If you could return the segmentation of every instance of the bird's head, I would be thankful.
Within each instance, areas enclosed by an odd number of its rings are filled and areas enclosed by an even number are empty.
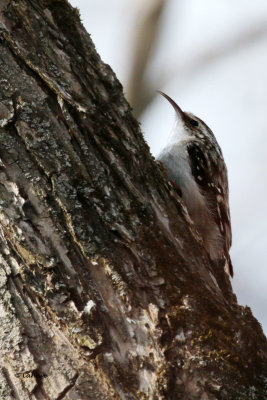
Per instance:
[[[166,94],[160,91],[158,92],[168,100],[173,107],[176,113],[177,119],[177,123],[175,128],[174,135],[173,139],[177,141],[190,139],[192,140],[196,139],[197,140],[211,142],[214,144],[217,144],[216,140],[210,128],[199,118],[189,112],[185,112],[177,105],[175,101]]]

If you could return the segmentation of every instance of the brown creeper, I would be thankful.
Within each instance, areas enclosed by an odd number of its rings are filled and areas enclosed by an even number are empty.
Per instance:
[[[228,274],[233,276],[233,270],[229,254],[229,250],[231,245],[231,228],[229,211],[227,170],[221,150],[214,135],[207,125],[201,120],[190,113],[184,112],[180,108],[169,96],[162,92],[158,92],[162,95],[169,101],[174,108],[178,117],[173,136],[171,142],[163,149],[158,158],[163,164],[168,174],[169,179],[175,183],[179,189],[190,216],[196,228],[203,240],[204,245],[210,255],[211,259],[215,261],[225,260],[225,269]]]

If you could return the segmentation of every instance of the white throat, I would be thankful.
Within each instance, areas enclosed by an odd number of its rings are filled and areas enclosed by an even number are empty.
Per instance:
[[[189,133],[185,127],[185,126],[182,120],[177,118],[173,128],[169,136],[168,141],[168,145],[171,145],[176,144],[181,142],[186,141],[189,139]]]

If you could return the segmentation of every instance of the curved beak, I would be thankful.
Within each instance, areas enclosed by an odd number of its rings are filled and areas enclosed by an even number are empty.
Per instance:
[[[173,99],[171,99],[168,95],[161,91],[158,91],[159,95],[160,94],[168,100],[173,107],[175,111],[179,118],[183,119],[184,115],[184,114],[181,108],[177,105]]]

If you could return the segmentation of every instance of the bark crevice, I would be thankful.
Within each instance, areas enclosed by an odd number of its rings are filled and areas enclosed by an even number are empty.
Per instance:
[[[205,251],[180,197],[152,157],[122,92],[121,86],[110,68],[101,61],[75,10],[65,1],[6,1],[1,4],[0,19],[2,34],[0,58],[0,251],[0,352],[2,367],[0,374],[0,394],[11,400],[13,387],[16,398],[57,399],[177,399],[260,400],[266,396],[266,341],[260,326],[248,309],[237,305],[230,286],[218,288],[214,283],[215,266]],[[23,372],[35,372],[28,378],[23,377]],[[8,380],[3,372],[4,367],[8,373]]]

